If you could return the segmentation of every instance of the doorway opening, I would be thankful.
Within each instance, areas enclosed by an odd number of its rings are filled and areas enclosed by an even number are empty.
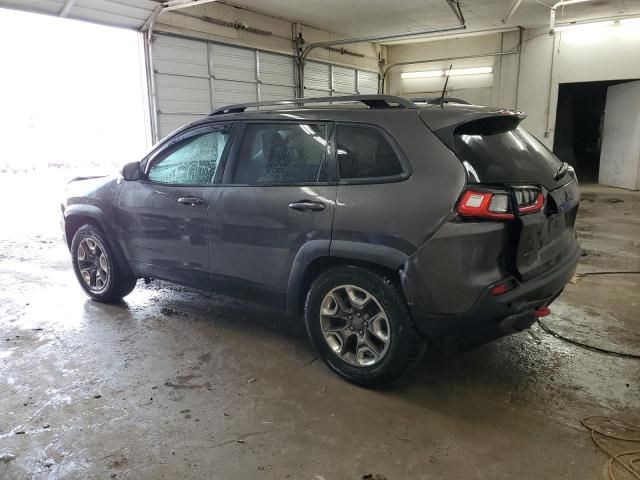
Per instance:
[[[0,43],[2,50],[2,73],[0,80],[0,173],[23,174],[43,173],[42,177],[59,174],[67,178],[76,175],[111,173],[128,161],[139,159],[146,152],[149,142],[146,100],[146,77],[144,69],[141,33],[129,30],[97,25],[85,22],[18,11],[0,9]]]
[[[628,82],[633,80],[608,81],[565,83],[559,84],[559,89],[553,150],[560,160],[564,161],[573,166],[581,182],[586,183],[597,183],[600,169],[600,159],[605,111],[608,87],[614,85]]]

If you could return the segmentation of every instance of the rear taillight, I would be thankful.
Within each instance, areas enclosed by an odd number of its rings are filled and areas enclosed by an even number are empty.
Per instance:
[[[460,215],[468,217],[493,219],[500,220],[511,220],[515,216],[510,212],[509,203],[509,196],[506,192],[504,193],[484,192],[472,190],[466,190],[458,204],[457,210]]]
[[[519,187],[514,189],[514,193],[519,213],[524,214],[533,213],[542,210],[544,203],[544,194],[538,187]]]

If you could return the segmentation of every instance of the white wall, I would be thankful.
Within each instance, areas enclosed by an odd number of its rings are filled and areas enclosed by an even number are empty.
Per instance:
[[[290,21],[219,3],[211,3],[183,10],[186,14],[169,12],[159,16],[154,29],[156,30],[242,46],[287,54],[294,54],[294,46],[292,41],[293,25]],[[345,45],[345,49],[364,55],[360,57],[334,52],[319,48],[311,52],[309,60],[317,60],[375,71],[378,71],[378,53],[381,48],[370,43]],[[307,44],[320,41],[339,39],[341,36],[299,24],[299,30]],[[238,22],[253,28],[271,32],[270,36],[219,25],[193,16],[209,17],[230,22]]]
[[[519,90],[517,108],[529,115],[524,124],[548,146],[552,148],[554,134],[559,84],[564,83],[628,79],[640,79],[640,29],[629,26],[615,25],[596,30],[577,30],[558,33],[553,37],[549,35],[547,29],[526,32],[521,63]],[[554,52],[552,70],[552,47]]]
[[[512,51],[516,48],[518,40],[518,31],[479,36],[460,36],[445,40],[388,46],[386,59],[388,65],[403,62],[447,58],[441,61],[398,66],[390,68],[386,83],[386,92],[409,97],[430,96],[439,96],[444,85],[445,77],[412,79],[401,79],[401,72],[445,70],[451,65],[455,68],[480,67],[491,66],[495,71],[491,74],[451,77],[447,86],[448,95],[462,98],[472,103],[484,105],[497,105],[512,107],[515,103],[515,77],[517,73],[517,55],[498,57],[490,56],[456,60],[447,60],[452,57],[489,54],[504,51]]]

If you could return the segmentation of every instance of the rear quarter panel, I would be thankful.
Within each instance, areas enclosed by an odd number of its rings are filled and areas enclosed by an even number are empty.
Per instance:
[[[412,168],[410,176],[403,180],[389,183],[339,184],[331,250],[331,256],[348,256],[349,250],[381,252],[389,268],[399,269],[409,255],[426,242],[453,213],[454,206],[466,182],[465,171],[460,161],[421,121],[417,111],[388,111],[372,114],[369,122],[384,130],[395,140],[396,145]]]

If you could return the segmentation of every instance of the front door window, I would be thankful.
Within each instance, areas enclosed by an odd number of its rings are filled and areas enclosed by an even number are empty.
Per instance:
[[[229,138],[230,126],[216,130],[192,136],[180,142],[174,147],[161,155],[160,159],[155,160],[148,173],[148,179],[155,182],[170,184],[192,185],[212,183],[221,158]]]

